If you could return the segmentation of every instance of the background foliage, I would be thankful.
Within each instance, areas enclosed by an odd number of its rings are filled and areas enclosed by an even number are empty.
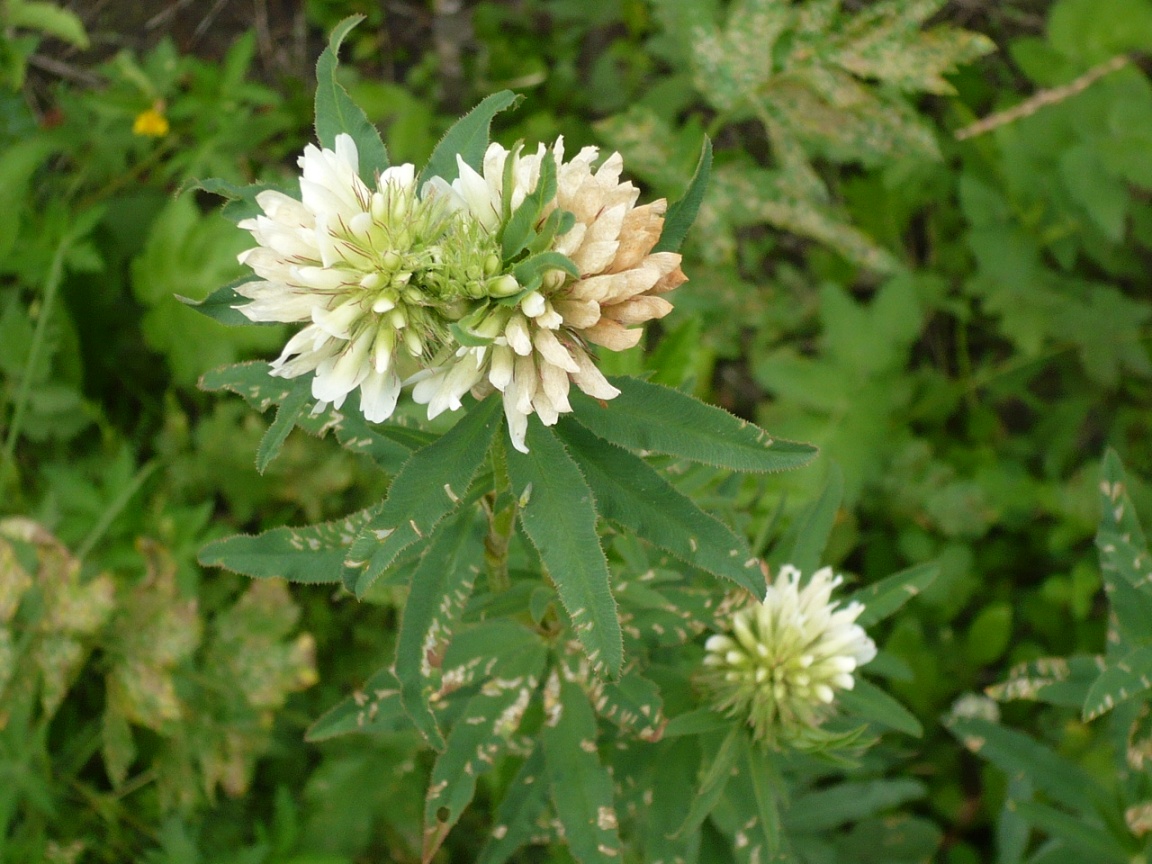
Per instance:
[[[611,360],[615,374],[654,370],[655,382],[688,389],[786,437],[820,444],[823,458],[807,469],[713,487],[690,472],[679,485],[743,533],[758,554],[777,547],[828,485],[844,481],[824,560],[865,586],[894,571],[935,560],[937,581],[872,634],[886,654],[885,685],[914,711],[924,737],[888,737],[838,786],[814,769],[784,815],[812,862],[872,853],[892,861],[1129,861],[1144,852],[1149,816],[1147,712],[1139,698],[1098,719],[1084,706],[1114,692],[1094,658],[1149,666],[1141,621],[1118,620],[1107,642],[1107,605],[1142,578],[1107,556],[1117,536],[1142,558],[1132,511],[1152,514],[1150,319],[1152,90],[1138,53],[1152,50],[1152,3],[1141,0],[984,3],[886,2],[480,2],[450,14],[424,5],[328,0],[207,13],[201,4],[107,4],[92,13],[12,0],[0,11],[0,192],[0,516],[0,838],[3,860],[334,862],[420,859],[422,800],[433,761],[413,731],[302,740],[308,725],[381,666],[392,653],[403,590],[381,583],[360,603],[327,588],[256,583],[196,564],[197,549],[222,535],[338,517],[380,499],[385,485],[359,456],[295,432],[262,476],[252,463],[267,422],[236,399],[197,390],[197,376],[212,365],[266,355],[283,337],[272,328],[223,329],[172,299],[200,297],[241,273],[234,257],[246,241],[195,192],[172,195],[201,177],[282,182],[311,128],[311,66],[333,24],[354,11],[369,15],[345,46],[344,84],[381,128],[393,160],[423,162],[458,111],[505,87],[525,94],[523,106],[495,120],[501,140],[554,138],[618,149],[650,196],[680,194],[707,131],[715,142],[714,180],[692,233],[676,310],[641,348]],[[514,765],[479,780],[477,798],[439,852],[439,860],[471,860],[493,818],[485,804],[514,783]],[[717,809],[702,833],[702,860],[727,860],[736,815]],[[956,131],[1048,88],[1051,97],[971,138]],[[1125,465],[1108,465],[1105,514],[1115,513],[1122,481],[1130,503],[1099,526],[1103,452],[1111,445]],[[957,699],[993,684],[1002,708]],[[687,764],[670,738],[663,783]],[[569,861],[556,845],[520,860]],[[1085,88],[1063,87],[1106,66]]]

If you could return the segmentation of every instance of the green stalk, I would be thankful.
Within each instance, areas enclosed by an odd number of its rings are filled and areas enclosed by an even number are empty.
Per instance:
[[[508,552],[516,517],[516,503],[512,494],[503,441],[498,434],[491,449],[494,484],[494,489],[484,501],[489,523],[489,530],[485,540],[485,562],[489,588],[494,594],[506,591],[511,585],[508,569]]]
[[[71,233],[67,233],[61,239],[53,256],[45,285],[43,305],[34,332],[28,361],[15,402],[13,414],[4,445],[3,457],[0,461],[0,489],[5,482],[10,468],[14,468],[14,453],[24,419],[31,387],[33,372],[37,368],[44,345],[48,321],[51,316],[60,284],[62,280],[64,259],[74,239]]]

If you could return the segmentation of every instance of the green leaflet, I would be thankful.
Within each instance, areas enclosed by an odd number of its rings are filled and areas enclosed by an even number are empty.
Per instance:
[[[389,167],[387,151],[378,131],[365,114],[336,80],[339,48],[348,32],[364,19],[364,15],[354,15],[344,19],[332,32],[327,48],[322,52],[316,67],[317,87],[315,101],[315,125],[318,141],[327,149],[334,149],[336,137],[343,132],[350,135],[357,147],[359,158],[359,175],[370,188],[375,188],[375,175]]]
[[[927,791],[924,784],[916,780],[897,779],[839,783],[829,788],[812,791],[796,797],[787,811],[785,822],[790,831],[803,832],[826,831],[877,814],[905,803],[923,798]]]
[[[446,515],[456,509],[484,458],[501,418],[499,400],[488,398],[472,406],[451,430],[435,442],[414,453],[397,474],[382,507],[370,523],[363,528],[348,552],[346,564],[356,574],[351,588],[360,597],[404,549],[428,535]]]
[[[607,563],[596,532],[596,512],[592,494],[579,469],[551,430],[538,423],[529,423],[526,440],[530,451],[527,455],[510,449],[506,456],[514,495],[521,499],[520,520],[556,588],[593,668],[614,678],[618,675],[623,661],[623,643],[616,605],[611,592]]]
[[[1091,861],[1095,864],[1125,864],[1139,859],[1140,855],[1134,855],[1135,850],[1126,849],[1105,829],[1053,807],[1033,801],[1015,801],[1015,812],[1025,821],[1072,846],[1071,854],[1064,860]],[[1089,857],[1082,857],[1086,852]]]
[[[934,561],[908,568],[859,590],[850,596],[845,603],[860,602],[865,608],[857,619],[857,623],[866,629],[896,612],[908,601],[930,585],[935,579],[939,571],[938,565]]]
[[[841,705],[848,711],[862,719],[879,724],[915,737],[922,737],[923,729],[917,718],[892,696],[856,674],[853,689],[842,691],[837,698]]]
[[[343,699],[313,722],[305,734],[305,741],[316,742],[351,733],[392,732],[410,728],[410,722],[401,705],[399,683],[389,667],[376,672],[361,689]]]
[[[1092,811],[1096,804],[1105,800],[1105,793],[1091,776],[1083,769],[1027,735],[978,718],[952,718],[946,724],[950,732],[970,750],[991,762],[1009,776],[1022,773],[1034,782],[1037,790],[1043,792],[1053,800],[1080,811]]]
[[[278,454],[284,442],[299,418],[305,411],[311,398],[311,387],[309,379],[301,378],[291,381],[292,387],[278,408],[275,419],[262,438],[257,451],[256,460],[257,471],[263,474],[267,466]]]
[[[1103,668],[1103,658],[1081,655],[1066,658],[1060,657],[1048,657],[1016,665],[1010,670],[1005,681],[987,688],[985,692],[992,698],[1001,701],[1020,699],[1045,702],[1049,704],[1082,707],[1092,685],[1099,676]]]
[[[730,724],[730,731],[712,757],[709,764],[707,755],[702,762],[708,766],[699,782],[697,793],[693,800],[692,805],[679,828],[673,836],[683,837],[698,829],[719,801],[727,785],[742,748],[739,740],[744,734],[739,725]]]
[[[627,451],[597,438],[576,422],[567,418],[559,424],[558,429],[594,494],[600,516],[686,561],[717,576],[731,580],[760,599],[766,586],[759,567],[746,542],[719,520],[703,511],[665,480],[643,460]]]
[[[1147,645],[1135,649],[1118,659],[1109,663],[1092,685],[1083,703],[1083,720],[1089,721],[1109,711],[1119,703],[1141,694],[1152,687],[1152,647]]]
[[[776,471],[803,466],[812,460],[818,450],[810,445],[773,439],[763,430],[724,411],[669,388],[628,377],[610,379],[622,394],[606,405],[576,391],[570,395],[576,419],[597,436],[629,449],[655,452],[734,470],[755,472]]]
[[[660,238],[653,250],[655,252],[678,251],[695,219],[706,192],[711,172],[713,157],[711,140],[705,135],[698,164],[683,197],[669,206]]]
[[[639,826],[643,833],[643,861],[684,861],[693,864],[699,859],[700,832],[691,832],[677,839],[671,836],[678,828],[681,815],[689,810],[695,797],[696,771],[699,760],[697,743],[693,740],[682,740],[659,746],[647,757],[651,768],[647,788],[653,791],[652,803]]]
[[[496,810],[493,830],[479,855],[476,864],[504,864],[518,848],[527,843],[537,829],[536,820],[544,813],[546,806],[546,783],[538,782],[543,774],[545,765],[542,747],[537,746],[521,766]]]
[[[571,853],[579,864],[619,861],[621,849],[614,804],[612,779],[599,759],[596,747],[597,729],[595,716],[586,696],[576,683],[565,680],[554,670],[545,690],[545,723],[541,736],[552,799]]]
[[[193,182],[190,188],[198,189],[228,199],[221,208],[220,214],[231,221],[236,222],[262,214],[263,210],[256,201],[257,194],[267,190],[274,190],[290,194],[297,191],[284,186],[255,183],[241,186],[219,178],[210,178]]]
[[[220,287],[202,300],[195,300],[178,294],[174,295],[180,302],[209,317],[227,326],[241,326],[245,325],[262,326],[274,325],[276,322],[253,322],[234,307],[250,302],[249,299],[236,292],[235,287],[255,280],[250,276],[246,276]],[[202,384],[202,389],[215,389]],[[210,372],[205,374],[204,378],[214,374]]]
[[[844,485],[843,474],[839,466],[834,463],[830,467],[828,481],[820,496],[805,513],[797,528],[797,534],[788,559],[777,559],[775,555],[773,563],[780,564],[790,563],[808,577],[818,569],[835,523],[837,514],[843,499]]]
[[[547,658],[547,652],[543,643],[536,638],[526,650],[500,654],[492,676],[471,699],[453,727],[432,771],[425,803],[423,861],[429,861],[474,795],[477,777],[493,768],[495,759],[515,732],[537,686]]]
[[[450,183],[460,175],[456,158],[457,154],[471,167],[479,171],[482,167],[484,153],[488,145],[491,119],[497,114],[516,105],[523,97],[507,89],[488,96],[452,126],[436,146],[427,164],[421,173],[418,185],[423,186],[431,177],[438,176]]]
[[[749,796],[741,796],[745,801],[749,797],[755,802],[758,832],[763,841],[763,856],[757,851],[755,838],[751,842],[751,847],[747,851],[748,861],[774,860],[779,852],[781,835],[779,800],[781,796],[779,775],[764,749],[755,745],[747,735],[741,735],[740,739],[742,746],[740,761],[742,768],[741,774],[746,774],[753,794]]]
[[[635,670],[629,670],[617,681],[589,680],[588,694],[598,714],[630,734],[644,741],[654,742],[659,740],[668,721],[662,710],[663,703],[658,686]]]
[[[272,529],[255,536],[239,535],[207,543],[199,552],[198,561],[205,566],[217,566],[255,578],[280,578],[303,583],[340,583],[345,575],[344,559],[350,546],[376,509],[368,508],[338,520],[299,528],[283,527]]]
[[[462,511],[438,527],[411,579],[409,597],[405,604],[397,641],[395,673],[400,683],[402,704],[406,712],[434,748],[443,749],[444,741],[429,705],[429,697],[439,684],[439,670],[458,617],[472,590],[477,571],[463,552],[474,537],[472,511]]]

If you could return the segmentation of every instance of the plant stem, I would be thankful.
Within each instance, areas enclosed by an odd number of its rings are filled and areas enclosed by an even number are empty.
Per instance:
[[[112,523],[138,491],[151,474],[155,471],[159,463],[154,460],[141,468],[126,487],[119,494],[101,516],[100,520],[90,531],[75,552],[75,556],[79,559],[84,559],[101,539]]]
[[[45,285],[43,304],[34,332],[28,360],[16,399],[12,419],[6,435],[3,456],[0,460],[0,489],[4,485],[10,468],[14,468],[14,453],[24,419],[33,376],[38,365],[45,341],[48,320],[51,316],[59,286],[62,280],[64,259],[74,239],[72,233],[66,233],[59,242],[53,256]]]
[[[508,570],[508,550],[515,523],[516,503],[512,494],[503,442],[499,437],[493,442],[491,453],[494,487],[493,491],[485,500],[485,507],[489,521],[489,530],[485,540],[485,559],[489,589],[494,593],[506,591],[511,585]]]

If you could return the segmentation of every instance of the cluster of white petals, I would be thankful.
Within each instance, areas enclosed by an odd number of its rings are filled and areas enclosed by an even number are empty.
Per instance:
[[[855,601],[842,609],[830,596],[843,579],[827,567],[818,571],[801,588],[801,572],[787,564],[767,591],[764,601],[741,610],[733,616],[731,635],[714,635],[706,641],[705,683],[717,699],[718,707],[734,716],[745,715],[757,738],[770,742],[799,738],[822,723],[831,712],[837,690],[853,689],[855,669],[876,657],[876,645],[855,621],[865,607]]]
[[[458,157],[459,175],[451,184],[434,177],[419,190],[412,164],[387,169],[371,188],[359,177],[357,148],[349,135],[338,135],[333,150],[307,146],[301,160],[300,200],[269,190],[256,197],[264,214],[240,223],[259,244],[239,257],[262,279],[236,288],[250,302],[237,308],[251,320],[306,323],[272,364],[273,374],[289,378],[313,372],[312,393],[321,409],[330,403],[338,407],[359,388],[361,411],[375,423],[391,416],[403,384],[414,383],[413,400],[426,405],[429,417],[461,407],[463,395],[501,392],[513,445],[524,452],[528,419],[533,413],[547,426],[572,409],[568,398],[571,384],[598,400],[619,395],[597,367],[589,344],[617,351],[636,345],[642,331],[634,326],[665,315],[673,308],[661,295],[684,281],[678,253],[652,251],[662,232],[665,200],[637,207],[638,188],[620,180],[623,160],[615,153],[594,168],[599,152],[590,146],[565,163],[562,140],[527,155],[491,144],[478,172]],[[523,288],[499,254],[499,238],[511,215],[536,190],[546,158],[555,162],[556,195],[542,206],[535,230],[557,209],[570,214],[546,251],[568,257],[579,276],[557,266]],[[468,338],[460,342],[451,333],[467,323]]]

